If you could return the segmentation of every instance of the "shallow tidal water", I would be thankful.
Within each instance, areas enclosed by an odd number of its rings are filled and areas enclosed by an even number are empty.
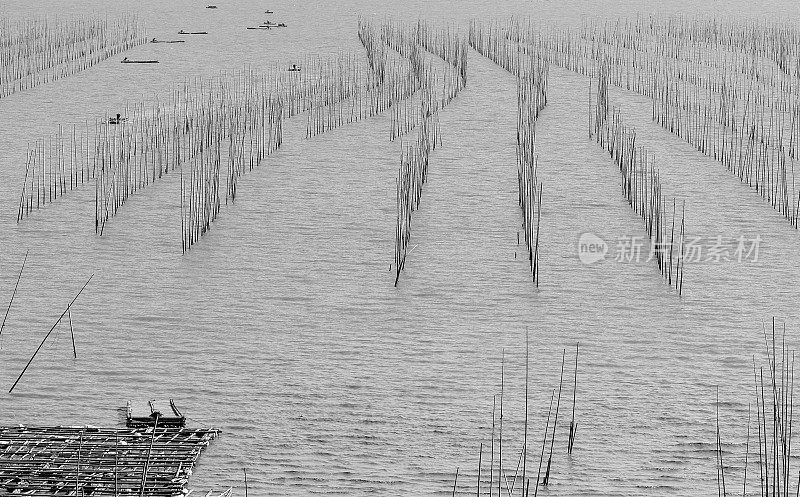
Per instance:
[[[651,121],[647,98],[615,88],[610,97],[657,158],[666,193],[686,203],[686,231],[691,237],[762,237],[758,260],[687,263],[682,297],[662,282],[652,261],[581,263],[576,242],[582,234],[593,233],[613,247],[620,237],[645,236],[641,222],[623,200],[617,166],[587,135],[587,78],[552,66],[547,105],[537,124],[537,146],[543,185],[540,286],[536,290],[516,238],[520,223],[516,178],[516,82],[512,76],[472,50],[467,87],[439,114],[444,144],[433,153],[420,209],[414,217],[410,252],[398,288],[393,288],[395,190],[400,144],[390,142],[388,116],[372,118],[306,140],[304,115],[286,123],[283,147],[242,180],[235,205],[224,206],[212,229],[185,255],[181,253],[178,176],[167,177],[128,199],[100,237],[94,234],[94,187],[89,184],[16,224],[28,140],[56,132],[57,123],[80,123],[114,113],[126,103],[163,96],[184,78],[338,53],[365,55],[356,35],[357,15],[429,19],[464,24],[472,17],[505,19],[515,14],[576,27],[583,18],[677,12],[800,20],[800,7],[791,2],[711,2],[687,7],[680,2],[502,2],[314,3],[231,1],[212,11],[198,2],[145,0],[135,6],[100,2],[0,2],[0,16],[138,12],[152,37],[172,40],[179,29],[210,31],[183,44],[145,44],[76,75],[0,99],[0,304],[5,312],[25,251],[30,255],[0,342],[0,424],[116,425],[124,402],[173,398],[194,425],[218,427],[223,433],[203,454],[188,487],[198,491],[235,489],[244,496],[243,467],[251,495],[450,495],[457,466],[462,494],[474,493],[479,444],[489,445],[493,395],[500,392],[501,355],[505,354],[504,469],[514,472],[522,440],[526,331],[530,338],[530,437],[539,440],[565,347],[568,378],[575,344],[580,341],[576,418],[579,424],[574,454],[565,455],[572,380],[565,382],[549,495],[709,495],[715,491],[715,388],[719,385],[722,438],[729,452],[730,477],[740,489],[748,404],[752,396],[752,361],[763,363],[763,324],[786,323],[789,346],[800,344],[797,290],[800,286],[800,233],[736,177]],[[6,393],[51,325],[91,273],[95,277],[72,309],[78,358],[73,360],[68,327],[59,326],[11,396]],[[247,31],[243,28],[267,17],[290,25],[285,30]],[[159,65],[135,67],[118,63],[123,56],[160,59]]]

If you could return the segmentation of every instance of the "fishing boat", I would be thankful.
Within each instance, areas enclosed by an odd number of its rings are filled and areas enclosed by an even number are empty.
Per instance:
[[[209,34],[205,31],[193,32],[188,32],[184,30],[180,30],[178,33],[178,34],[185,35],[205,35]]]
[[[268,26],[257,26],[255,27],[248,27],[245,29],[251,30],[255,30],[272,29]]]
[[[165,409],[160,409],[155,405],[155,401],[148,401],[149,413],[145,412],[140,412],[134,413],[130,401],[126,405],[126,426],[130,428],[141,428],[155,426],[163,428],[170,427],[181,427],[185,426],[186,420],[185,416],[178,410],[171,398],[169,402],[169,407],[172,412],[170,413]]]
[[[300,72],[301,70],[302,69],[295,64],[292,64],[292,68],[291,66],[288,70],[290,72]]]
[[[127,121],[127,117],[122,117],[119,113],[114,117],[109,118],[109,124],[118,125],[116,124],[121,124]]]
[[[151,43],[183,43],[186,41],[184,40],[158,40],[155,38],[154,37],[151,41]]]
[[[159,63],[159,61],[157,60],[131,60],[126,57],[121,60],[121,63],[129,63],[148,64]]]

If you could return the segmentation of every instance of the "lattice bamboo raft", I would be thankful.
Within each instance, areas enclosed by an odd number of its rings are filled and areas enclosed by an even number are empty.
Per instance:
[[[31,496],[88,496],[93,495],[170,496],[182,495],[193,467],[202,450],[219,434],[217,430],[161,427],[149,428],[33,427],[0,427],[0,493]]]

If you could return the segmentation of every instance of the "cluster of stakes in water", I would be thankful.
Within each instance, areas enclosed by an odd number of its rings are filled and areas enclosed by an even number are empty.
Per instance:
[[[623,123],[619,109],[609,103],[609,85],[651,98],[653,120],[720,163],[754,189],[796,228],[800,217],[800,191],[795,187],[794,166],[800,134],[800,60],[797,30],[783,25],[724,23],[668,17],[599,24],[587,22],[580,29],[541,28],[514,18],[506,22],[471,21],[466,32],[454,26],[436,27],[423,20],[414,23],[358,21],[357,33],[367,57],[350,55],[306,60],[301,73],[277,67],[261,71],[247,70],[178,84],[163,101],[128,103],[123,115],[59,125],[51,136],[32,141],[28,150],[17,216],[19,221],[90,181],[95,183],[95,227],[99,234],[130,196],[177,170],[181,177],[182,249],[189,249],[210,227],[222,204],[235,201],[238,179],[282,145],[283,120],[306,113],[306,137],[388,112],[390,140],[403,139],[397,183],[397,221],[394,270],[396,284],[406,262],[412,214],[419,206],[430,154],[441,141],[437,115],[467,84],[467,51],[471,47],[514,75],[518,81],[517,158],[521,230],[534,283],[539,282],[541,191],[535,149],[535,121],[547,102],[546,91],[550,64],[590,77],[589,134],[614,157],[622,175],[624,197],[644,221],[646,231],[655,246],[655,260],[663,277],[681,293],[683,280],[684,206],[666,200],[652,154],[636,144],[635,130]],[[90,18],[61,22],[30,21],[13,25],[6,20],[0,43],[0,93],[5,94],[70,74],[141,42],[145,35],[136,16],[109,21]]]

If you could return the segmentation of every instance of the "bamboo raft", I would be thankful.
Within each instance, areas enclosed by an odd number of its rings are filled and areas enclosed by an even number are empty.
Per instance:
[[[201,452],[218,434],[218,430],[163,427],[150,428],[36,427],[20,426],[16,427],[0,427],[0,493],[33,496],[102,495],[128,495],[167,496],[182,495],[193,467]]]

